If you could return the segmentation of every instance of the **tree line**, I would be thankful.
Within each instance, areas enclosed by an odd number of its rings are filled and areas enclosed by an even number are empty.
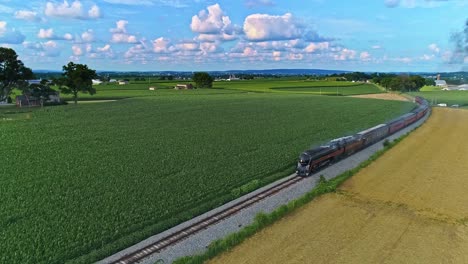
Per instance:
[[[432,86],[436,84],[433,79],[428,79],[424,78],[419,75],[400,74],[400,75],[388,73],[374,73],[370,74],[361,72],[353,72],[351,73],[333,74],[329,77],[335,77],[337,81],[352,81],[363,82],[369,80],[376,84],[383,86],[386,90],[406,92],[404,91],[417,91],[421,88],[426,85]]]

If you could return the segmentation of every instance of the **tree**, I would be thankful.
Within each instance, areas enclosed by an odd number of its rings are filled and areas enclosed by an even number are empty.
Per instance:
[[[92,85],[92,79],[97,77],[95,70],[89,69],[86,65],[80,64],[76,64],[70,61],[67,66],[63,66],[63,77],[57,80],[57,84],[58,84],[61,91],[66,94],[72,94],[75,104],[77,104],[78,94],[80,92],[84,93],[88,93],[92,95],[96,93],[96,89]]]
[[[199,88],[211,88],[214,80],[214,78],[207,73],[205,72],[196,72],[193,77],[193,81],[196,83],[196,87]]]
[[[16,88],[23,89],[29,85],[26,80],[31,79],[34,77],[32,70],[29,68],[25,67],[21,60],[18,60],[16,52],[13,49],[0,47],[0,102],[8,99],[13,89]]]

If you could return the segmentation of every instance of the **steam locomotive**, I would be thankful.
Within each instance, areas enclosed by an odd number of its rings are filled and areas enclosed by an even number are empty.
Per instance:
[[[428,112],[429,106],[428,102],[424,99],[420,97],[415,97],[415,101],[418,105],[414,110],[384,124],[381,124],[357,133],[354,135],[333,139],[326,144],[311,149],[304,152],[299,156],[299,160],[297,164],[296,173],[299,176],[306,176],[310,175],[321,168],[329,165],[338,160],[348,156],[367,147],[396,132],[412,124],[423,117]]]

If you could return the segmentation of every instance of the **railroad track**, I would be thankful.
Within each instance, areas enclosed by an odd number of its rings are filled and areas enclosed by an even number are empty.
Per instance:
[[[287,180],[277,184],[245,200],[239,202],[219,212],[200,220],[193,224],[167,236],[155,242],[140,249],[125,255],[118,259],[109,263],[116,264],[128,264],[135,263],[151,255],[179,242],[180,241],[189,237],[203,230],[212,225],[233,215],[241,210],[277,193],[282,190],[303,180],[303,177],[295,176]]]

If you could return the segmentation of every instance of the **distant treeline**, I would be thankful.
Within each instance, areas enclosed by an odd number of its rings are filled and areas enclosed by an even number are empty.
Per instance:
[[[401,74],[400,75],[387,73],[372,73],[372,74],[360,72],[351,72],[353,73],[333,74],[328,76],[333,78],[337,81],[348,81],[363,82],[370,81],[373,83],[378,84],[384,87],[385,89],[393,91],[416,91],[426,85],[435,85],[434,79],[430,78],[425,78],[419,75],[415,75]]]

